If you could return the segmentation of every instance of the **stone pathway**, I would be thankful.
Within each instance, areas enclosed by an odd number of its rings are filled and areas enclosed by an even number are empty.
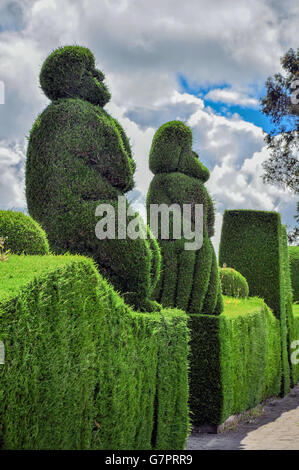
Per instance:
[[[259,416],[254,418],[249,416],[245,421],[240,423],[234,428],[216,435],[203,433],[192,434],[188,441],[187,450],[299,450],[299,385],[291,391],[291,393],[283,399],[277,398],[269,400],[265,403]]]

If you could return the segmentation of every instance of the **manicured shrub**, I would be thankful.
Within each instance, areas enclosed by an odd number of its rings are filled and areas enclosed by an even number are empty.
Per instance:
[[[52,102],[37,119],[31,130],[27,154],[26,173],[26,194],[29,212],[46,230],[51,248],[56,254],[77,253],[93,257],[102,275],[109,279],[117,290],[125,296],[126,302],[144,311],[156,310],[157,305],[149,300],[152,292],[157,282],[160,270],[160,256],[158,244],[151,240],[142,238],[133,239],[119,235],[119,229],[123,230],[136,215],[128,215],[119,227],[116,220],[116,239],[99,240],[95,234],[95,228],[98,221],[95,215],[96,209],[101,203],[110,204],[118,214],[118,198],[133,188],[135,166],[129,141],[121,125],[102,108],[110,100],[110,94],[104,82],[104,74],[95,68],[95,60],[93,55],[88,49],[78,46],[67,46],[56,50],[48,57],[42,67],[40,78],[42,89]],[[140,219],[141,232],[146,230]],[[129,202],[124,204],[129,210]]]
[[[241,298],[248,297],[249,289],[248,284],[244,276],[242,276],[239,272],[232,268],[223,267],[219,269],[222,292],[224,295],[233,297],[237,298]]]
[[[2,449],[21,449],[86,448],[90,441],[90,427],[94,416],[93,397],[95,378],[95,370],[92,364],[96,354],[92,328],[93,318],[96,314],[96,290],[97,278],[95,270],[91,262],[80,258],[25,256],[11,256],[6,263],[1,264],[1,276],[4,280],[0,295],[0,339],[5,345],[5,364],[0,367],[0,440]]]
[[[294,355],[292,363],[293,369],[293,380],[296,385],[299,381],[299,304],[293,304],[294,326],[293,344],[292,342],[291,345],[291,355]]]
[[[281,226],[281,249],[283,272],[283,276],[282,276],[284,292],[285,306],[287,329],[287,344],[291,374],[290,375],[290,383],[292,388],[297,384],[296,375],[294,365],[291,360],[291,356],[292,352],[291,347],[292,342],[297,339],[295,329],[294,318],[292,306],[293,301],[293,297],[291,280],[290,263],[288,248],[288,238],[286,228],[285,226]]]
[[[217,425],[223,423],[230,415],[239,413],[255,406],[263,399],[280,393],[281,383],[281,359],[280,326],[279,322],[261,299],[253,298],[244,300],[224,298],[225,310],[220,316],[190,315],[191,336],[191,349],[190,406],[193,412],[192,419],[194,425],[211,424]]]
[[[30,217],[20,212],[16,212],[8,210],[0,210],[0,236],[5,238],[5,249],[15,254],[19,254],[23,253],[29,255],[43,255],[49,253],[49,247],[46,235],[37,222],[36,222]]]
[[[291,277],[293,296],[293,301],[295,302],[299,302],[299,246],[290,246],[288,247],[289,253],[290,265],[291,273]]]
[[[250,295],[262,297],[278,319],[281,325],[282,359],[282,393],[287,394],[290,389],[291,379],[289,342],[290,336],[287,332],[292,330],[292,314],[290,310],[288,263],[286,257],[287,253],[285,229],[282,227],[279,214],[275,212],[270,212],[246,210],[231,210],[224,213],[219,256],[220,265],[225,263],[240,272],[247,280],[249,287]]]
[[[188,432],[188,333],[185,313],[178,310],[163,310],[159,313],[143,314],[132,311],[108,283],[98,273],[90,259],[77,256],[11,256],[1,267],[2,288],[0,294],[0,340],[5,344],[5,364],[0,366],[0,449],[149,449],[154,448],[183,449]]]
[[[192,151],[192,133],[190,128],[180,121],[171,121],[161,126],[154,136],[150,152],[149,165],[151,170],[155,175],[151,182],[147,197],[147,205],[148,219],[150,219],[150,205],[155,204],[160,205],[165,204],[169,207],[175,203],[182,213],[184,204],[191,204],[191,231],[195,230],[195,204],[203,204],[203,244],[200,249],[186,250],[184,244],[191,241],[183,238],[177,240],[173,231],[174,213],[170,212],[170,225],[169,239],[163,239],[162,232],[162,222],[160,216],[158,231],[158,240],[161,248],[162,258],[161,277],[154,293],[155,299],[166,307],[178,307],[188,312],[220,315],[223,308],[219,276],[215,254],[210,238],[214,233],[214,211],[213,204],[204,184],[209,179],[209,171],[201,163],[196,153]]]

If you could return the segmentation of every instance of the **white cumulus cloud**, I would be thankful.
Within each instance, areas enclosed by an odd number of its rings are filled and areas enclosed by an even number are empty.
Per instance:
[[[135,196],[143,203],[152,176],[148,168],[148,157],[152,138],[158,127],[166,121],[180,119],[192,127],[194,139],[194,148],[211,173],[208,185],[219,212],[216,221],[218,238],[222,211],[226,208],[246,208],[281,210],[284,221],[291,223],[295,210],[293,196],[274,187],[263,185],[261,163],[267,156],[261,129],[236,115],[230,117],[218,115],[205,106],[203,95],[195,96],[190,90],[210,89],[208,98],[216,102],[254,107],[258,98],[254,91],[261,89],[267,77],[280,70],[279,58],[290,47],[297,47],[299,4],[294,0],[252,0],[245,2],[214,0],[190,0],[184,3],[179,0],[101,0],[2,0],[0,8],[0,79],[5,85],[5,104],[0,106],[1,173],[0,180],[0,204],[2,208],[25,207],[24,186],[24,167],[26,138],[35,119],[49,103],[39,86],[39,72],[43,61],[53,49],[66,44],[80,44],[89,48],[94,52],[98,66],[103,70],[113,98],[107,108],[124,126],[132,144],[137,164]],[[189,85],[183,92],[177,79],[182,75]]]

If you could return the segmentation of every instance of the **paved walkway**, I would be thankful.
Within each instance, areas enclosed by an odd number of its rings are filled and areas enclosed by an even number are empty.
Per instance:
[[[190,450],[299,450],[299,386],[296,386],[287,397],[268,400],[264,406],[260,415],[256,418],[250,417],[243,422],[239,423],[235,428],[216,435],[203,433],[192,434],[188,441],[187,449]]]

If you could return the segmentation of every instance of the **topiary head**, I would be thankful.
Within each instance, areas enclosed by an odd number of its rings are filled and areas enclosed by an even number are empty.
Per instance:
[[[90,50],[84,47],[78,46],[65,46],[58,49],[51,53],[45,61],[41,69],[40,78],[41,87],[46,95],[50,100],[54,100],[62,98],[80,98],[102,107],[110,100],[111,96],[109,90],[103,82],[105,77],[103,73],[95,67],[95,60],[94,56]]]
[[[199,179],[205,183],[209,178],[209,171],[200,161],[196,152],[192,151],[192,130],[181,121],[170,121],[160,127],[154,136],[150,153],[149,164],[151,170],[154,174],[163,173],[179,172]]]

